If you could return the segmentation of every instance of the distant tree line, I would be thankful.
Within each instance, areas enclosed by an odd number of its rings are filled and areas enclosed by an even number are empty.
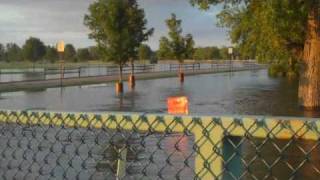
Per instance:
[[[228,60],[232,57],[231,56],[228,52],[228,47],[221,47],[212,46],[208,47],[197,47],[192,50],[193,49],[190,49],[185,57],[186,59],[201,60]],[[175,59],[174,55],[171,53],[170,48],[165,44],[168,44],[168,40],[165,38],[160,38],[159,50],[155,52],[157,56],[158,60],[171,60]],[[233,58],[238,58],[243,59],[243,58],[238,52],[237,48],[235,48]]]
[[[25,41],[24,45],[20,46],[14,43],[9,43],[5,45],[0,43],[0,62],[21,62],[25,61],[34,62],[49,62],[53,63],[59,60],[60,58],[55,46],[45,45],[39,38],[31,37]],[[76,49],[72,44],[66,44],[64,53],[62,58],[68,62],[80,62],[92,60],[99,60],[100,58],[99,54],[96,47],[92,47]]]
[[[200,47],[196,48],[193,55],[193,59],[198,60],[223,60],[230,59],[231,57],[228,53],[228,48],[226,47],[221,47],[221,48],[214,46],[210,47]]]

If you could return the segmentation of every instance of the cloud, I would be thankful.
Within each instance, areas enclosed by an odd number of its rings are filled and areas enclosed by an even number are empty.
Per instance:
[[[83,24],[83,19],[88,7],[95,0],[1,0],[0,13],[0,43],[16,42],[21,45],[28,37],[33,36],[40,38],[48,44],[55,44],[58,40],[63,39],[67,42],[75,44],[76,47],[82,47],[94,45],[93,41],[88,39],[88,30]],[[173,11],[177,16],[183,20],[184,33],[193,33],[196,42],[199,46],[214,45],[221,45],[229,43],[226,38],[225,30],[216,27],[215,15],[218,10],[214,9],[208,12],[201,11],[191,6],[187,0],[139,0],[140,6],[145,8],[147,18],[149,23],[148,26],[155,28],[155,32],[148,42],[153,48],[157,50],[159,38],[167,33],[166,27],[164,21]]]

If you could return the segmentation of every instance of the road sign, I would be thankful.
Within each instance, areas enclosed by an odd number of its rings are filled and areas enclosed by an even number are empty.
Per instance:
[[[64,41],[59,41],[57,44],[57,50],[59,53],[63,53],[65,48],[65,44]]]
[[[231,48],[228,48],[228,52],[229,54],[233,54],[233,48],[229,47]]]

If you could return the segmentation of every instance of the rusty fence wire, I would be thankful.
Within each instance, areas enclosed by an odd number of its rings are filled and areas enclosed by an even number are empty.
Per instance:
[[[243,117],[177,116],[161,114],[115,113],[69,113],[47,112],[11,111],[1,110],[0,115],[0,179],[126,179],[234,179],[318,179],[320,174],[320,150],[319,152],[320,121],[316,119],[286,118]]]

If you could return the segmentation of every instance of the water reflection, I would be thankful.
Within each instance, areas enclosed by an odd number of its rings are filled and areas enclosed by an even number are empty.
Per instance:
[[[177,78],[172,78],[138,81],[136,83],[136,88],[133,90],[129,90],[127,84],[124,85],[124,92],[121,96],[115,94],[114,84],[110,83],[98,85],[67,87],[62,90],[59,88],[53,88],[35,92],[28,92],[10,93],[2,93],[2,99],[0,99],[0,108],[9,109],[44,109],[58,111],[123,111],[146,112],[166,112],[166,98],[173,96],[187,96],[190,101],[190,114],[223,114],[256,115],[279,116],[295,116],[320,117],[319,111],[304,111],[298,106],[297,91],[298,86],[297,81],[289,81],[286,79],[278,79],[267,77],[267,71],[262,70],[260,71],[234,72],[230,77],[230,73],[213,74],[193,76],[187,76],[184,84],[179,84]]]
[[[184,84],[177,83],[177,78],[138,81],[135,90],[128,90],[126,84],[123,95],[115,95],[113,83],[85,86],[47,89],[39,91],[0,93],[0,107],[4,109],[41,109],[60,111],[115,111],[166,112],[166,98],[172,96],[189,96],[191,114],[222,114],[294,116],[320,117],[320,113],[316,111],[305,111],[299,108],[297,101],[297,82],[284,79],[269,78],[266,71],[253,71],[249,72],[240,72],[192,76],[187,76]],[[246,174],[244,179],[316,179],[320,173],[319,142],[315,141],[307,141],[289,140],[285,141],[273,140],[247,139],[243,143],[243,153],[242,157],[245,161],[244,165],[251,173]],[[194,159],[195,152],[193,148],[194,137],[175,134],[168,136],[161,134],[139,134],[134,141],[128,140],[132,146],[139,146],[143,151],[138,156],[143,160],[135,162],[130,160],[130,169],[134,169],[135,174],[142,175],[138,173],[143,169],[148,172],[149,177],[157,178],[161,168],[165,179],[173,178],[178,173],[186,179],[193,179]],[[110,137],[117,138],[113,133],[108,132],[102,137],[97,138],[102,144],[98,147],[102,149],[110,144]],[[127,138],[133,133],[125,133],[119,136]],[[155,164],[149,161],[150,156],[154,157]],[[173,166],[167,166],[168,160]],[[94,142],[91,137],[90,143]],[[95,135],[100,134],[98,131]]]

